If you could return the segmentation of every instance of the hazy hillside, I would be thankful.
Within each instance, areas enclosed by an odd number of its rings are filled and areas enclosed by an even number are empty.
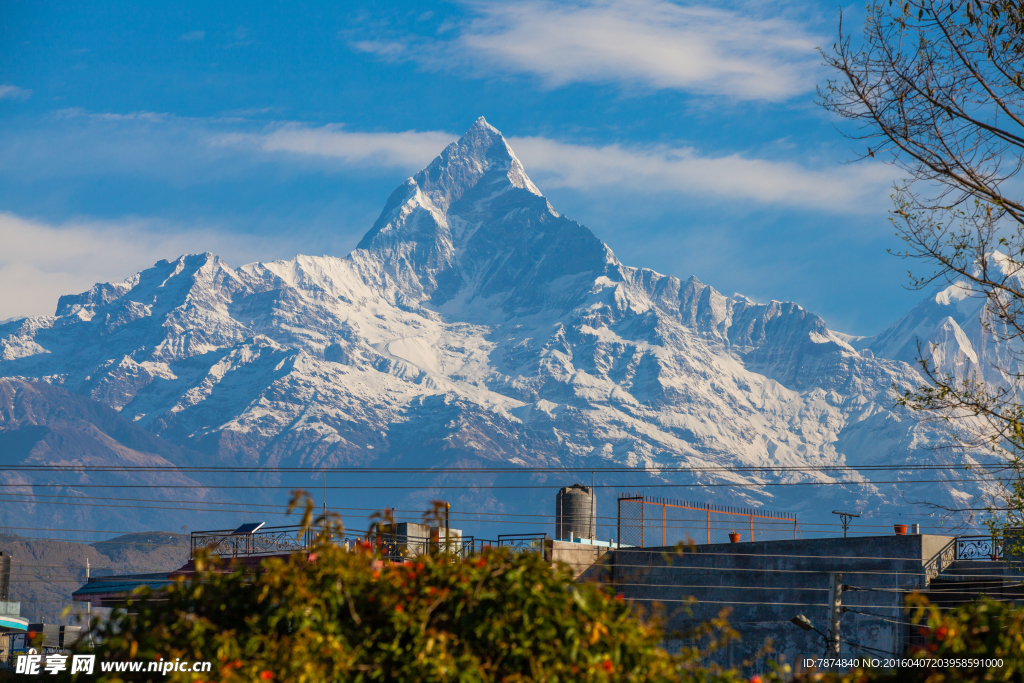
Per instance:
[[[188,560],[188,536],[159,532],[124,535],[89,545],[62,541],[29,539],[16,536],[0,536],[0,551],[12,554],[11,600],[21,602],[22,615],[32,620],[59,621],[63,608],[72,604],[71,593],[85,582],[87,559],[94,575],[172,571]]]

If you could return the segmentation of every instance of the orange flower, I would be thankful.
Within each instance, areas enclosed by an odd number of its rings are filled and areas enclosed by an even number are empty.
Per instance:
[[[265,670],[260,673],[260,678],[265,680],[269,680],[273,678],[273,674],[269,670]]]
[[[754,675],[749,679],[749,683],[762,683],[762,678],[758,675]]]
[[[606,671],[611,672],[613,669],[613,665],[611,661],[606,659],[603,663],[603,666]]]

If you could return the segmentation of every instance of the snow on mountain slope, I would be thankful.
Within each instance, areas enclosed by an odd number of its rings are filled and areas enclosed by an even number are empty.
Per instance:
[[[960,380],[971,375],[996,385],[1006,385],[1012,382],[1012,374],[1024,371],[1024,366],[1020,362],[1020,349],[1001,339],[998,333],[1001,324],[986,311],[985,299],[975,293],[962,281],[958,281],[937,289],[904,316],[872,340],[868,347],[878,356],[905,361],[916,366],[920,356],[928,357],[940,373],[951,374]],[[1011,276],[1017,280],[1016,286],[1021,286],[1019,275]]]
[[[589,229],[557,213],[529,178],[500,133],[480,118],[462,138],[392,194],[375,224],[348,258],[309,257],[231,268],[212,254],[190,255],[159,263],[121,283],[101,284],[80,295],[61,297],[56,315],[0,324],[0,376],[39,378],[105,403],[154,434],[240,465],[329,467],[350,464],[433,466],[473,463],[568,466],[630,465],[641,471],[667,466],[915,464],[968,459],[959,451],[933,449],[949,440],[938,426],[919,423],[893,405],[893,386],[915,386],[921,379],[908,364],[858,351],[799,305],[724,296],[695,278],[685,280],[623,265]],[[857,473],[841,475],[849,486],[763,487],[768,482],[791,479],[831,482],[830,475],[655,474],[604,478],[607,484],[699,483],[676,496],[793,509],[817,516],[831,504],[887,511],[907,500],[960,501],[979,492],[978,484],[951,479],[942,485],[871,486]],[[444,492],[461,508],[549,512],[551,490],[519,491],[495,488]],[[421,505],[440,492],[360,494],[373,505]],[[488,480],[564,484],[575,477],[505,476]],[[467,480],[440,476],[418,480],[439,484]],[[919,479],[908,470],[885,479]]]

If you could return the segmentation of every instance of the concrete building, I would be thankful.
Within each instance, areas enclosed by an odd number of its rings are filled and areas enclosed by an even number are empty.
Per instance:
[[[986,557],[967,559],[964,549],[971,539],[917,534],[696,545],[679,552],[676,547],[611,549],[602,559],[600,571],[591,570],[591,576],[613,583],[617,592],[642,605],[662,604],[666,614],[670,643],[684,638],[685,631],[717,615],[724,608],[730,609],[729,622],[741,634],[741,640],[719,655],[720,663],[730,665],[756,659],[769,641],[776,654],[795,666],[802,658],[823,655],[827,646],[821,634],[796,627],[790,620],[801,613],[822,633],[829,632],[829,592],[833,574],[841,574],[840,653],[845,657],[901,655],[915,637],[904,609],[906,596],[917,590],[947,602],[954,593],[965,599],[975,599],[980,592],[998,597],[1020,596],[1021,573]]]

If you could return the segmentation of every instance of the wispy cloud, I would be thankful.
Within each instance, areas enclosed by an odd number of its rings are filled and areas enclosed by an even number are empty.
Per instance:
[[[427,164],[459,136],[437,131],[416,131],[369,133],[347,131],[340,124],[313,128],[290,122],[263,133],[233,133],[215,136],[212,140],[214,144],[228,146],[243,145],[269,152],[278,152],[334,158],[345,164],[367,165],[408,169],[417,169]]]
[[[178,39],[185,42],[194,42],[204,40],[206,33],[204,30],[192,30],[194,31],[187,32],[183,34]]]
[[[778,16],[760,13],[755,4],[736,9],[652,0],[605,0],[568,4],[529,0],[515,3],[486,2],[469,5],[476,14],[449,40],[408,36],[369,37],[351,42],[355,48],[389,59],[409,59],[431,68],[533,74],[550,88],[576,83],[615,83],[626,88],[671,89],[749,100],[783,100],[813,88],[819,63],[815,39],[802,26]]]
[[[183,253],[193,253],[208,250],[223,256],[235,265],[259,258],[274,250],[265,239],[227,234],[212,230],[169,225],[165,222],[139,220],[74,222],[58,225],[31,220],[7,212],[0,212],[0,271],[0,321],[14,316],[53,315],[60,295],[85,291],[97,282],[118,281],[162,259],[172,259]]]
[[[704,154],[692,147],[629,147],[620,145],[588,146],[562,142],[540,137],[510,138],[510,144],[540,187],[566,187],[591,191],[614,186],[637,194],[676,193],[694,196],[715,196],[731,202],[733,206],[741,202],[821,209],[833,212],[878,211],[883,205],[893,179],[892,168],[882,163],[827,166],[813,169],[795,162],[754,158],[740,154],[713,156]]]
[[[6,99],[19,100],[23,100],[27,99],[31,96],[32,92],[31,90],[25,89],[12,85],[0,85],[0,100]]]
[[[609,187],[640,195],[667,193],[704,197],[712,196],[753,205],[769,204],[840,212],[878,210],[883,204],[893,177],[891,168],[883,164],[832,165],[814,169],[792,161],[761,159],[740,154],[708,155],[688,146],[626,146],[618,144],[591,146],[564,142],[542,137],[512,137],[508,141],[540,188],[568,187],[585,191],[606,191]],[[305,127],[294,123],[268,132],[217,136],[217,145],[243,145],[269,152],[332,158],[347,164],[366,164],[416,170],[426,165],[457,135],[441,132],[362,133],[345,131],[341,126]]]

